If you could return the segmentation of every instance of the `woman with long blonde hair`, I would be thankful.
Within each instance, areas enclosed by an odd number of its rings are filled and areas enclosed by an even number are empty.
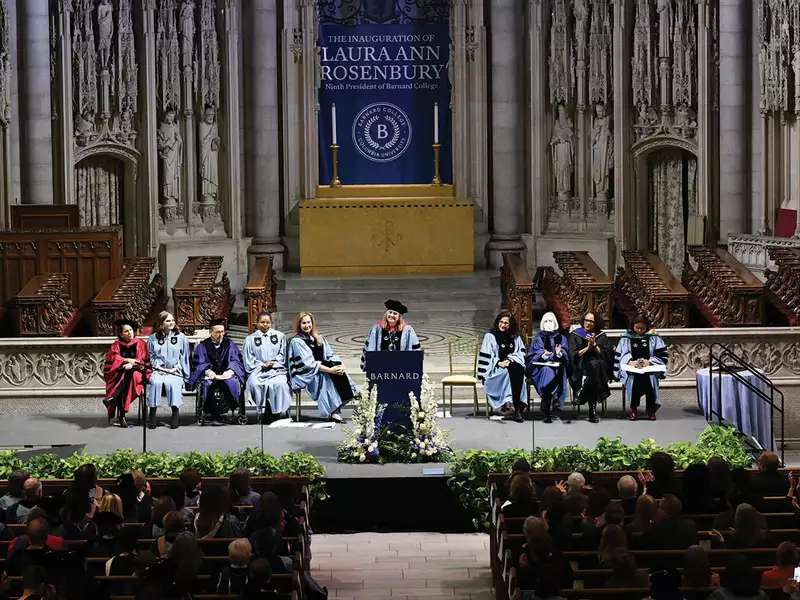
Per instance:
[[[321,416],[336,422],[342,422],[341,407],[357,395],[357,388],[345,370],[340,358],[335,355],[329,343],[318,332],[315,318],[311,312],[300,312],[295,321],[295,334],[289,345],[288,360],[291,386],[294,391],[305,389],[317,403]]]
[[[365,372],[366,362],[366,351],[416,351],[421,350],[420,343],[414,329],[402,316],[408,312],[407,307],[397,300],[388,299],[384,304],[386,310],[381,320],[372,327],[365,342],[361,360],[361,369]]]
[[[153,371],[148,388],[147,403],[149,408],[148,419],[148,428],[152,429],[156,428],[156,412],[162,394],[166,396],[167,402],[171,409],[170,428],[175,429],[179,426],[179,409],[183,403],[183,389],[184,379],[190,375],[189,366],[190,349],[188,339],[178,328],[174,316],[167,311],[161,311],[154,324],[153,332],[148,338],[147,346]]]

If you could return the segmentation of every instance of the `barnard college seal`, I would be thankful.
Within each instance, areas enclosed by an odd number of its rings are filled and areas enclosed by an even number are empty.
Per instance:
[[[360,154],[370,161],[379,162],[389,162],[399,157],[406,151],[410,144],[412,136],[412,129],[410,121],[405,112],[394,104],[382,102],[377,102],[364,107],[356,116],[353,123],[352,134],[354,144]]]

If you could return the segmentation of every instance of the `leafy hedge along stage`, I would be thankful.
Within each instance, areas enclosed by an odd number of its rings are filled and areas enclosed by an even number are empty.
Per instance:
[[[150,453],[143,454],[127,449],[104,455],[73,454],[65,458],[52,454],[37,454],[23,461],[14,451],[0,451],[0,479],[7,479],[12,471],[23,468],[39,479],[69,479],[80,465],[90,462],[96,465],[100,477],[113,478],[135,469],[141,469],[148,477],[177,477],[185,468],[196,468],[205,476],[227,477],[237,468],[246,468],[259,477],[280,474],[308,477],[312,500],[326,499],[324,483],[325,471],[317,459],[308,453],[288,453],[278,457],[264,454],[253,447],[240,452],[227,454],[194,452],[187,454]],[[634,446],[627,446],[618,438],[600,438],[594,450],[575,445],[552,448],[535,448],[531,467],[538,471],[599,471],[644,469],[651,454],[659,449],[671,453],[679,469],[715,456],[725,458],[732,466],[750,466],[753,461],[733,428],[710,425],[699,435],[697,443],[676,442],[662,448],[649,438]],[[510,472],[513,462],[521,458],[532,460],[530,451],[519,449],[505,451],[469,450],[457,453],[450,463],[451,477],[447,483],[472,516],[476,529],[486,528],[489,508],[487,478],[490,473]]]
[[[644,439],[638,445],[630,446],[623,444],[620,438],[600,438],[594,450],[575,445],[550,448],[536,448],[531,456],[530,450],[514,449],[503,452],[469,450],[458,454],[450,464],[451,476],[447,483],[472,516],[475,528],[480,530],[488,528],[489,507],[487,478],[490,473],[509,473],[515,461],[523,458],[529,461],[534,471],[572,472],[577,470],[582,472],[601,471],[630,471],[648,468],[647,461],[653,452],[661,450],[671,454],[679,470],[693,463],[705,463],[712,457],[722,457],[733,467],[750,467],[753,461],[741,439],[733,428],[709,424],[700,435],[696,443],[681,441],[661,447],[651,439]]]

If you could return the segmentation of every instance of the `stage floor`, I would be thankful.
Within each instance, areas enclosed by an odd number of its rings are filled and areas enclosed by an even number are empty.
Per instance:
[[[539,420],[520,424],[510,421],[471,416],[468,408],[455,408],[456,415],[439,421],[450,431],[452,446],[458,450],[471,449],[505,450],[511,448],[531,448],[534,433],[536,446],[551,447],[578,443],[591,448],[601,436],[621,436],[625,443],[635,444],[645,438],[652,438],[661,445],[678,440],[693,441],[706,425],[704,418],[690,404],[681,402],[662,407],[657,422],[624,420],[620,409],[612,410],[598,425],[585,421],[586,414],[570,423],[559,421],[546,425]],[[137,426],[124,430],[108,426],[99,406],[96,413],[4,415],[2,446],[45,448],[59,445],[83,447],[87,453],[107,453],[119,448],[142,449],[142,429]],[[433,472],[422,473],[435,465],[344,465],[336,462],[336,448],[344,433],[342,427],[318,420],[315,411],[304,411],[304,421],[301,425],[281,426],[281,422],[263,428],[263,446],[266,453],[279,454],[290,451],[309,452],[321,460],[331,478],[368,477],[416,477],[426,474],[442,474]],[[187,411],[182,420],[185,424],[176,430],[163,427],[147,432],[148,450],[174,452],[204,451],[232,451],[261,446],[261,427],[254,424],[243,426],[201,427],[192,423]],[[167,409],[159,409],[160,416],[167,418]]]

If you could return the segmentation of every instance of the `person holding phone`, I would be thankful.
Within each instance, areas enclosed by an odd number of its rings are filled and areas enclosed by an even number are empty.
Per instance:
[[[596,406],[610,395],[609,381],[612,377],[612,364],[614,348],[603,330],[603,320],[600,314],[587,312],[582,319],[582,324],[569,335],[569,353],[572,363],[570,382],[578,405],[589,404],[589,422],[599,423]]]

